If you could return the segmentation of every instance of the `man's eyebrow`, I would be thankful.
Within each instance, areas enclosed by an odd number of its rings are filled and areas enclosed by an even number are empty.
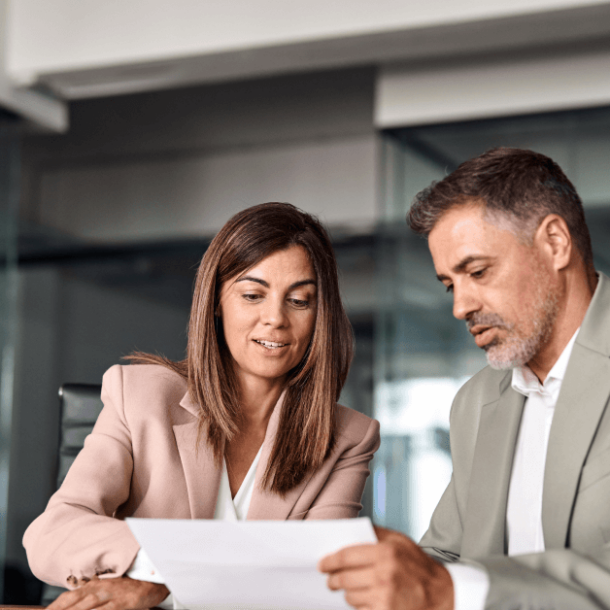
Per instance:
[[[238,282],[249,281],[257,283],[269,289],[269,284],[265,280],[251,276],[245,276],[236,280],[236,284]],[[289,290],[291,290],[304,285],[317,285],[316,281],[312,279],[305,279],[294,283],[289,286]]]
[[[460,273],[464,271],[471,263],[490,259],[490,256],[478,255],[470,255],[463,259],[452,268],[452,273]],[[441,274],[437,274],[437,279],[442,282],[446,280],[451,280],[448,276]]]

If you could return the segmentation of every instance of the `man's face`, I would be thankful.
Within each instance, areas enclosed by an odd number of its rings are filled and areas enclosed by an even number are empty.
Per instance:
[[[511,231],[500,228],[485,219],[485,208],[479,204],[455,206],[443,215],[429,235],[429,244],[438,278],[453,293],[454,303],[453,312],[456,318],[465,320],[469,331],[473,334],[477,346],[485,350],[488,362],[493,368],[504,369],[523,365],[530,361],[548,341],[551,335],[558,308],[557,291],[549,265],[535,241],[533,246],[523,245]]]

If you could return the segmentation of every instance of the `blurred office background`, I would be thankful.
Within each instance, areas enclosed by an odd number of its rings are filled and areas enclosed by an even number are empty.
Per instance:
[[[451,299],[437,282],[425,241],[410,235],[403,220],[414,194],[467,159],[497,145],[532,148],[553,157],[573,180],[584,200],[599,270],[610,268],[610,2],[571,0],[351,0],[329,1],[233,0],[126,0],[117,3],[88,0],[0,0],[0,527],[0,561],[5,603],[36,603],[40,588],[28,569],[20,538],[28,524],[42,511],[53,489],[59,417],[57,389],[62,382],[99,383],[104,370],[135,349],[158,352],[175,359],[183,357],[192,285],[197,264],[215,232],[236,210],[265,201],[288,201],[319,216],[331,230],[341,270],[343,295],[355,330],[357,355],[341,402],[380,419],[383,438],[364,499],[365,513],[379,523],[420,538],[451,473],[447,420],[452,399],[461,384],[484,365],[484,358],[451,312]]]

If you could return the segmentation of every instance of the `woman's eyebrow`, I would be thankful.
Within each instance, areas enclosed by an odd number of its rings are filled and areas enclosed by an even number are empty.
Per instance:
[[[265,287],[269,288],[269,285],[265,280],[258,278],[250,276],[245,276],[236,280],[235,283],[246,281],[249,281],[257,283],[262,285]]]
[[[294,283],[289,286],[289,289],[293,289],[304,285],[312,285],[317,286],[317,282],[315,280],[311,279],[305,279],[307,280],[302,280]]]
[[[236,280],[236,284],[238,282],[249,281],[257,283],[269,289],[269,283],[262,279],[250,276],[245,276]],[[305,285],[317,285],[316,281],[312,279],[306,279],[294,283],[289,286],[289,290]]]

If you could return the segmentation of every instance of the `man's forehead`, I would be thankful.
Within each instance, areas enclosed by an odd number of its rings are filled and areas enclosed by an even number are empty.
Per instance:
[[[477,243],[482,241],[480,234],[484,232],[488,223],[484,220],[480,207],[468,206],[458,208],[453,208],[445,213],[438,221],[430,233],[428,241],[433,257],[451,253],[456,254],[454,249],[469,245],[473,246]]]
[[[486,206],[476,201],[470,201],[457,205],[455,205],[446,210],[438,219],[431,232],[430,235],[440,230],[444,230],[449,226],[453,226],[457,224],[472,222],[481,222],[488,223],[489,221],[486,217]]]
[[[429,246],[437,274],[442,275],[452,272],[464,271],[469,265],[479,261],[494,259],[510,249],[517,241],[515,235],[503,229],[488,221],[485,215],[485,207],[468,205],[457,208],[453,208],[440,218],[429,236]]]

